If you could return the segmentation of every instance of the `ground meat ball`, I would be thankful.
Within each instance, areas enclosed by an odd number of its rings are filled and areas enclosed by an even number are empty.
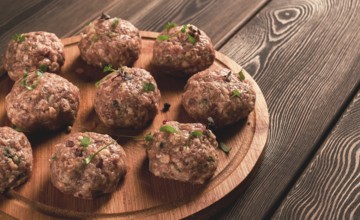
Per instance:
[[[129,22],[119,18],[109,18],[105,16],[91,23],[85,28],[81,34],[81,38],[79,46],[81,57],[89,64],[94,66],[103,67],[110,63],[113,67],[117,68],[121,66],[131,66],[138,58],[141,51],[141,38],[138,29]]]
[[[166,123],[159,132],[154,132],[152,140],[146,140],[147,153],[149,158],[149,170],[156,176],[162,177],[195,184],[202,184],[207,180],[212,177],[217,168],[218,160],[216,149],[218,146],[215,135],[203,125],[199,123],[188,124],[184,124],[173,121]],[[165,126],[165,130],[176,129],[176,133],[161,131]]]
[[[148,122],[154,118],[158,111],[159,103],[161,96],[154,79],[150,73],[143,69],[123,67],[117,71],[110,74],[101,80],[96,92],[94,103],[95,110],[101,121],[107,126],[115,128],[123,127],[142,128],[146,126]]]
[[[28,140],[24,134],[16,131],[9,127],[0,127],[0,193],[4,192],[5,190],[13,188],[25,182],[29,177],[31,173],[32,169],[32,163],[33,159],[31,146]]]
[[[9,43],[6,51],[4,55],[3,60],[4,67],[8,72],[10,78],[15,81],[19,79],[24,75],[24,71],[34,71],[42,66],[47,67],[48,71],[53,73],[60,72],[61,67],[64,63],[65,60],[64,55],[64,46],[56,35],[52,33],[44,32],[32,32],[19,35],[14,35],[12,40]]]
[[[207,68],[213,64],[215,57],[215,51],[209,37],[202,31],[193,25],[189,25],[185,26],[178,26],[162,32],[159,36],[165,36],[165,40],[160,40],[162,37],[158,37],[153,47],[153,54],[152,65],[161,71],[167,73],[178,76],[189,76]]]
[[[107,135],[90,132],[84,133],[76,133],[71,135],[63,142],[55,146],[56,150],[50,159],[50,175],[52,184],[58,189],[64,193],[73,195],[80,198],[91,199],[102,194],[109,193],[115,191],[121,178],[126,174],[125,152],[121,146],[113,139]]]
[[[79,89],[74,85],[60,76],[55,74],[44,72],[37,71],[24,74],[23,79],[16,81],[10,93],[6,96],[5,105],[7,116],[14,125],[24,131],[29,132],[44,129],[54,130],[61,127],[72,124],[76,118],[79,107],[80,98]]]
[[[250,112],[254,109],[255,101],[255,93],[248,81],[239,79],[241,74],[232,72],[227,69],[223,69],[219,70],[206,70],[196,74],[189,79],[185,87],[185,91],[182,97],[182,104],[188,114],[198,122],[207,123],[210,116],[218,128],[236,122],[241,119],[247,117]]]

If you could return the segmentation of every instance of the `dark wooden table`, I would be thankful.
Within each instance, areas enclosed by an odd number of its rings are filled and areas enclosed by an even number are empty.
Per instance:
[[[40,30],[54,32],[60,37],[66,37],[78,34],[85,25],[103,12],[129,20],[141,30],[160,31],[167,21],[181,23],[193,23],[205,31],[212,39],[216,49],[233,59],[245,68],[258,83],[264,94],[269,108],[271,125],[266,150],[253,171],[239,187],[225,198],[227,206],[219,207],[211,217],[215,219],[261,219],[265,218],[286,219],[360,219],[360,85],[360,0],[354,0],[236,0],[160,1],[106,0],[84,1],[56,0],[0,0],[0,53],[3,53],[12,34]],[[0,219],[12,218],[1,212]]]

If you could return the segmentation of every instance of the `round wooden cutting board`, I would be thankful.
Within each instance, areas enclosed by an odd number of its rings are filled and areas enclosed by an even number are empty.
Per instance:
[[[49,219],[53,217],[74,218],[105,218],[114,217],[118,219],[140,218],[159,219],[176,219],[189,217],[207,208],[211,205],[219,201],[243,181],[253,168],[265,147],[269,126],[269,116],[267,106],[263,95],[258,85],[244,69],[245,76],[252,84],[256,92],[256,99],[255,110],[244,120],[220,130],[216,134],[219,140],[231,148],[230,154],[226,154],[219,149],[218,151],[220,162],[214,177],[203,185],[193,185],[159,178],[152,175],[148,170],[148,162],[142,141],[136,141],[130,138],[119,137],[122,135],[145,135],[151,131],[158,130],[164,120],[176,120],[182,122],[193,122],[180,105],[181,95],[187,80],[152,72],[149,64],[152,57],[152,47],[158,33],[148,32],[141,32],[143,41],[141,56],[134,66],[144,68],[151,72],[156,80],[162,95],[160,107],[166,102],[171,104],[170,111],[164,113],[160,111],[151,125],[142,130],[120,129],[116,130],[107,128],[100,122],[93,109],[93,99],[95,91],[95,82],[106,75],[99,69],[88,65],[80,58],[78,46],[79,36],[64,39],[66,61],[60,75],[67,79],[79,87],[81,92],[81,100],[80,109],[75,123],[71,132],[84,131],[91,131],[108,134],[115,138],[125,149],[127,156],[128,171],[124,179],[119,184],[117,191],[111,194],[102,196],[92,200],[83,200],[61,193],[51,183],[49,177],[49,159],[54,151],[54,145],[60,142],[68,135],[65,130],[32,134],[27,135],[32,145],[34,158],[33,172],[28,182],[0,196],[0,210],[20,219]],[[0,126],[11,125],[5,114],[4,102],[6,94],[11,90],[13,83],[6,75],[0,79]],[[216,61],[211,68],[225,67],[237,72],[243,69],[233,61],[217,51]]]

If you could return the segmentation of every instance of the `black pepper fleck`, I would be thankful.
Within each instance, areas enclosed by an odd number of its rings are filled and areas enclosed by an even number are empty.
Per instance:
[[[169,111],[169,110],[171,106],[169,103],[164,103],[162,111],[162,112],[166,113],[165,112]]]

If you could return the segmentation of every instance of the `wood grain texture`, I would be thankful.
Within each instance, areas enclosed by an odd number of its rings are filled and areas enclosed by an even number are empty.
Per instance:
[[[347,99],[353,92],[360,80],[360,34],[356,27],[360,27],[360,1],[322,0],[278,0],[270,3],[220,50],[242,65],[256,80],[264,93],[269,106],[271,121],[269,140],[261,166],[257,169],[241,195],[234,205],[225,210],[226,213],[217,217],[221,219],[256,219],[269,218],[274,212],[291,187],[289,187],[304,169],[304,163],[319,147],[318,143],[331,125],[333,120],[344,108]]]
[[[77,43],[81,37],[72,37],[63,40],[65,47],[66,62],[60,74],[79,87],[81,92],[81,103],[77,119],[72,128],[72,133],[87,130],[111,135],[123,146],[127,155],[126,161],[128,169],[125,179],[121,182],[118,190],[110,195],[106,195],[93,200],[84,200],[60,193],[49,181],[49,159],[55,150],[54,145],[64,140],[67,136],[63,130],[38,134],[29,134],[28,137],[32,145],[34,158],[33,172],[29,181],[15,190],[11,190],[4,196],[0,196],[0,210],[22,219],[32,215],[32,219],[48,219],[52,216],[70,218],[104,218],[115,217],[119,219],[137,219],[141,218],[154,219],[177,219],[187,217],[207,208],[221,199],[241,183],[250,172],[259,158],[265,146],[269,125],[269,118],[266,103],[260,89],[249,74],[245,72],[245,77],[253,86],[256,96],[255,110],[246,119],[227,127],[216,133],[218,140],[224,142],[233,149],[227,155],[218,148],[219,163],[216,173],[209,182],[203,185],[193,185],[155,177],[148,170],[148,163],[143,142],[122,137],[121,135],[129,135],[144,136],[150,132],[156,130],[162,125],[164,120],[174,120],[182,122],[193,122],[183,109],[181,105],[181,97],[186,80],[172,77],[158,73],[151,72],[156,80],[162,95],[160,106],[166,102],[171,104],[170,111],[165,113],[159,112],[152,124],[143,130],[123,129],[109,129],[100,122],[93,109],[93,100],[95,92],[95,87],[94,83],[104,76],[101,69],[91,67],[81,60]],[[150,61],[152,57],[152,46],[158,34],[153,32],[141,32],[142,38],[142,53],[134,65],[151,71]],[[216,62],[210,68],[221,68],[226,67],[236,72],[241,71],[241,67],[221,53],[216,52]],[[0,106],[4,106],[4,98],[11,88],[11,82],[7,76],[0,83]],[[0,111],[0,126],[10,125],[3,108]]]
[[[360,219],[360,147],[360,91],[341,119],[320,149],[316,156],[307,168],[280,207],[275,215],[274,219]]]
[[[142,30],[156,31],[160,31],[165,23],[169,21],[175,21],[181,23],[191,22],[197,25],[210,35],[215,45],[219,45],[225,41],[251,16],[268,0],[240,0],[236,1],[232,0],[218,1],[214,0],[208,1],[194,1],[190,0],[182,1],[153,0],[149,1],[139,1],[125,0],[117,1],[105,0],[83,1],[61,0],[29,0],[23,3],[25,1],[1,0],[0,5],[7,9],[5,13],[0,13],[0,53],[3,53],[9,40],[13,34],[39,30],[41,30],[55,33],[58,37],[68,37],[79,33],[86,24],[96,18],[103,12],[107,12],[111,15],[120,17],[129,20]]]

